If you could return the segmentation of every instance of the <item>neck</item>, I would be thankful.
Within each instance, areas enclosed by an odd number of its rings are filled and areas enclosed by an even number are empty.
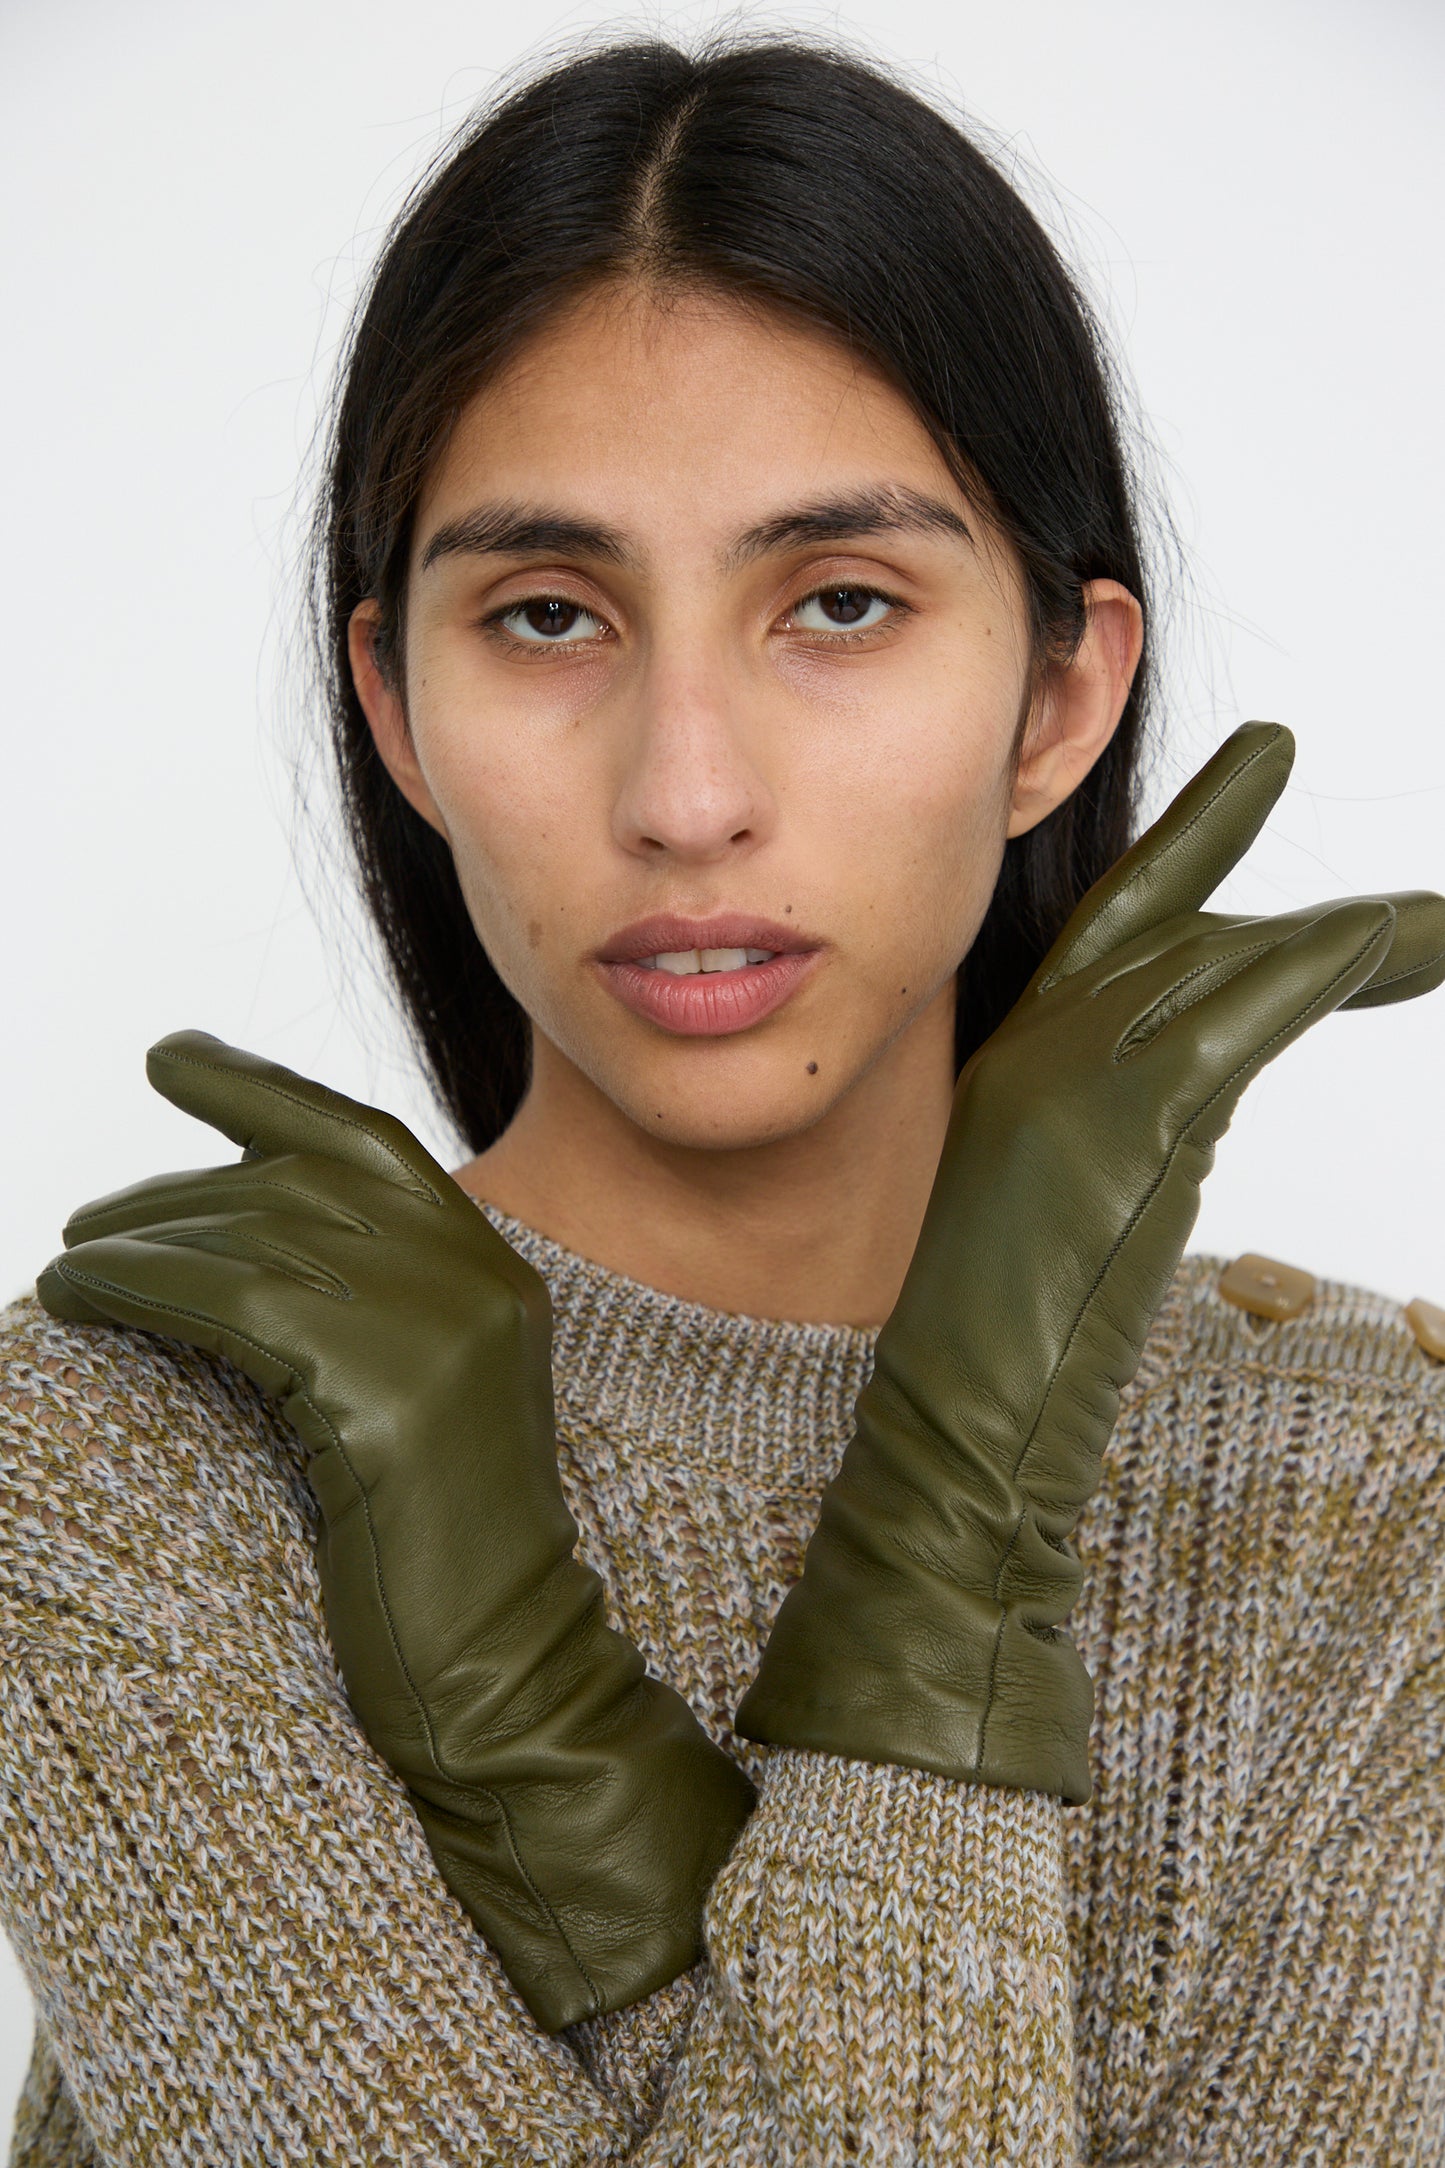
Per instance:
[[[538,1034],[531,1086],[512,1124],[495,1144],[454,1173],[465,1189],[580,1255],[683,1300],[749,1316],[876,1328],[887,1318],[902,1286],[936,1170],[952,1101],[954,988],[952,982],[813,1125],[797,1134],[761,1144],[715,1151],[675,1145],[647,1135]]]

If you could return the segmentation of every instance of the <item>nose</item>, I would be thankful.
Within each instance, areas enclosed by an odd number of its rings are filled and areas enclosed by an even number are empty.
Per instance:
[[[613,835],[622,848],[643,859],[705,865],[750,852],[771,834],[776,815],[773,791],[759,764],[761,730],[745,692],[716,657],[695,653],[688,657],[654,658],[632,693],[622,768],[613,806]]]

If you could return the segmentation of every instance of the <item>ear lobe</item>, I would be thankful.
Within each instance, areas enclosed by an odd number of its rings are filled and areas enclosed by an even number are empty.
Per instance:
[[[354,609],[348,624],[348,655],[356,694],[384,766],[409,804],[449,842],[449,834],[420,766],[402,694],[387,679],[376,659],[373,639],[380,608],[375,598],[367,598]]]
[[[1025,731],[1014,778],[1006,836],[1010,839],[1036,826],[1079,783],[1085,770],[1077,767],[1066,774],[1063,764],[1069,741],[1060,713],[1060,688],[1052,672],[1037,694]]]
[[[388,767],[398,745],[409,735],[402,701],[398,692],[389,684],[377,660],[373,641],[379,616],[379,603],[370,597],[353,609],[348,625],[348,653],[355,692]]]
[[[1124,711],[1142,650],[1144,621],[1138,600],[1116,580],[1102,579],[1084,583],[1083,594],[1088,614],[1084,635],[1069,662],[1050,666],[1040,697],[1040,713],[1029,725],[1015,783],[1008,836],[1021,834],[1032,828],[1078,787],[1108,745]]]

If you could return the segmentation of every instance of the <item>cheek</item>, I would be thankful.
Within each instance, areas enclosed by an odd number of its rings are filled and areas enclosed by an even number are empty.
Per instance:
[[[474,727],[466,730],[432,729],[422,757],[429,785],[446,822],[460,885],[478,938],[510,989],[529,1007],[546,954],[568,922],[570,887],[577,877],[577,812],[568,795],[565,777],[536,756],[523,732],[484,734]]]
[[[992,893],[1005,840],[1008,799],[1006,761],[1013,719],[1006,712],[984,718],[974,709],[930,709],[921,701],[889,724],[874,715],[869,728],[818,764],[811,779],[812,825],[846,869],[846,884],[860,908],[861,919],[896,955],[929,943],[962,954]]]

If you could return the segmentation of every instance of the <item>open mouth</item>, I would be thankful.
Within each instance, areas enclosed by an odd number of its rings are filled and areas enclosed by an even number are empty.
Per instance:
[[[777,952],[759,948],[711,948],[664,952],[636,959],[638,967],[664,972],[674,976],[683,976],[731,971],[769,963]]]
[[[737,909],[701,916],[661,911],[617,931],[593,956],[592,963],[610,992],[628,1009],[673,1035],[713,1037],[744,1031],[778,1011],[824,962],[830,945],[796,924]]]

